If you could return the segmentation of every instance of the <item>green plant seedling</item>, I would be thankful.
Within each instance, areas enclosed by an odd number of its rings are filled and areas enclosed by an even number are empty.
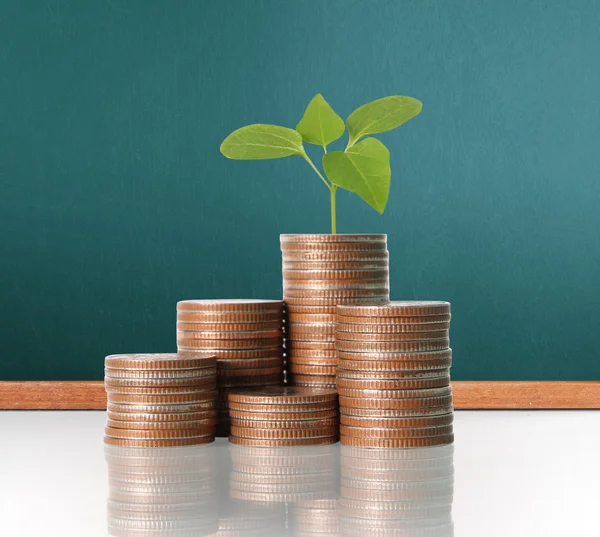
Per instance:
[[[330,192],[331,214],[331,233],[336,234],[336,191],[341,188],[355,193],[379,213],[383,214],[387,204],[391,179],[390,152],[382,142],[370,136],[392,130],[418,115],[422,108],[422,103],[414,98],[403,96],[390,96],[363,105],[350,114],[345,123],[321,95],[317,94],[310,102],[295,130],[277,125],[259,124],[248,125],[232,132],[223,142],[220,148],[222,154],[228,158],[238,160],[257,160],[281,158],[291,156],[300,156],[308,163]],[[323,174],[306,153],[304,143],[322,146],[324,153],[322,158]],[[327,146],[342,137],[347,128],[349,135],[346,150],[327,152]]]

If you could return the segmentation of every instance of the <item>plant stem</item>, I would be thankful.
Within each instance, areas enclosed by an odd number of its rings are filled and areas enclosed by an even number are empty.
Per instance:
[[[336,198],[337,186],[333,184],[330,189],[331,203],[331,222],[332,234],[336,234],[336,230],[337,226],[336,221]]]
[[[324,177],[305,152],[304,151],[301,155],[307,162],[315,172],[320,178],[328,189],[331,191],[332,186],[329,183]]]

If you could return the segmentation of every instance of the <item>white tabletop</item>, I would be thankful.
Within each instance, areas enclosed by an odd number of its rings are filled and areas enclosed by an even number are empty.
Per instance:
[[[353,535],[454,536],[459,537],[528,536],[560,537],[597,535],[600,527],[600,459],[597,452],[600,435],[600,411],[457,412],[455,426],[456,441],[453,447],[389,453],[389,458],[374,450],[353,451],[336,446],[262,451],[230,445],[222,438],[212,445],[150,452],[106,449],[102,441],[105,412],[0,412],[0,527],[4,536],[103,536],[111,534],[152,536],[193,535]],[[139,515],[145,524],[160,517],[183,530],[123,531],[133,523],[114,506],[132,491],[122,472],[165,493],[165,503],[175,503],[169,482],[191,508],[178,513]],[[395,490],[395,510],[385,512],[388,519],[366,518],[380,511],[356,511],[350,501],[345,509],[332,507],[340,495],[340,474],[379,494],[384,489]],[[266,481],[273,472],[283,474],[281,487]],[[278,472],[273,465],[294,468],[292,477],[289,470]],[[447,513],[442,496],[453,508]],[[377,509],[381,503],[363,504]],[[109,469],[113,485],[109,491]]]

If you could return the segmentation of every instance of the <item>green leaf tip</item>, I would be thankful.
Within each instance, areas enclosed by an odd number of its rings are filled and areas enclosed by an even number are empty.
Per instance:
[[[315,95],[308,105],[301,120],[296,127],[296,131],[301,135],[303,140],[308,143],[321,146],[324,148],[330,143],[340,138],[345,131],[345,125],[343,119],[338,115],[335,112],[320,93]]]
[[[237,160],[257,160],[281,158],[296,155],[302,155],[304,151],[301,135],[292,129],[275,125],[261,124],[254,124],[243,127],[232,132],[221,144],[220,151],[226,158]]]
[[[385,132],[398,127],[411,119],[420,113],[422,109],[422,103],[415,98],[404,96],[389,96],[366,104],[355,110],[347,119],[346,123],[349,133],[349,138],[348,147],[352,147],[360,138],[370,135]]]
[[[344,152],[338,151],[328,153],[323,156],[323,166],[327,176],[333,184],[355,193],[380,214],[383,214],[388,201],[391,177],[390,152],[384,144],[375,138],[367,138]]]

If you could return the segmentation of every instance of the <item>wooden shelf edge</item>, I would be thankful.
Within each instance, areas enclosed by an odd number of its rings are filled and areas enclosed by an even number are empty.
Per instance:
[[[600,409],[600,381],[452,381],[455,409]],[[101,410],[106,408],[106,396],[102,381],[0,381],[0,410]]]

